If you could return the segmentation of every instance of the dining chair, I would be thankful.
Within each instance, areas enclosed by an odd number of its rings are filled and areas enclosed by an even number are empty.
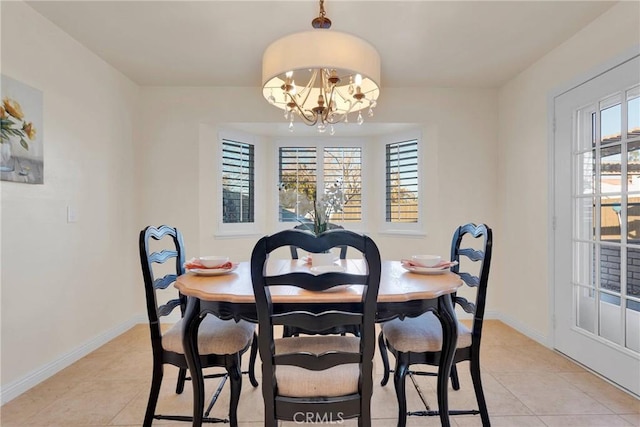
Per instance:
[[[359,330],[354,326],[345,327],[340,325],[339,327],[331,328],[327,330],[318,332],[320,334],[336,334],[345,335],[346,333],[350,333],[356,336],[359,336]],[[283,337],[299,336],[301,334],[309,335],[313,333],[310,331],[292,327],[283,327]],[[346,259],[347,251],[347,246],[339,246],[340,252],[339,259]],[[298,247],[294,246],[290,246],[291,256],[292,259],[298,259]],[[310,231],[308,224],[298,224],[294,229]],[[328,223],[328,230],[343,229],[343,227],[339,225],[331,223]]]
[[[310,231],[308,232],[313,232],[313,227],[312,223],[301,223],[294,227],[294,229],[303,230]],[[290,246],[291,258],[294,259],[299,259],[298,252],[298,247],[294,246]],[[340,252],[339,259],[346,259],[347,251],[347,246],[339,246]],[[342,229],[344,228],[339,225],[332,223],[327,223],[327,230]]]
[[[457,293],[451,296],[453,303],[459,305],[465,312],[474,315],[471,328],[458,321],[458,340],[451,370],[452,387],[456,390],[460,388],[456,364],[462,361],[469,361],[471,376],[479,410],[450,410],[449,415],[468,414],[480,414],[483,426],[490,426],[489,416],[482,387],[480,371],[480,348],[487,287],[492,253],[492,230],[484,224],[477,225],[471,223],[458,227],[453,236],[451,248],[451,260],[459,263],[450,269],[461,277],[465,285],[475,290],[475,301],[471,302]],[[394,382],[398,406],[398,427],[405,427],[407,415],[439,415],[439,411],[431,411],[413,375],[437,375],[437,373],[412,371],[409,366],[416,364],[438,366],[442,344],[442,330],[439,320],[431,311],[416,318],[395,319],[382,324],[378,342],[384,370],[381,385],[386,385],[390,373],[387,349],[395,356]],[[427,411],[407,412],[405,382],[407,374],[411,378]]]
[[[381,272],[380,254],[376,245],[371,238],[345,230],[331,230],[316,236],[299,230],[289,229],[262,238],[256,244],[251,255],[251,274],[258,315],[260,356],[262,361],[262,391],[264,400],[265,426],[275,427],[279,419],[300,423],[340,423],[345,419],[358,418],[359,426],[371,426],[370,402],[373,388],[372,367],[375,348],[375,324],[376,304]],[[357,273],[334,271],[317,275],[308,267],[301,266],[301,271],[268,276],[268,264],[269,254],[280,247],[295,246],[312,253],[319,253],[344,244],[362,253],[368,271]],[[363,290],[359,300],[351,304],[336,305],[314,304],[306,306],[302,302],[274,306],[271,301],[272,286],[289,285],[306,291],[331,292],[336,285],[361,285]],[[341,325],[357,326],[361,332],[360,336],[319,335],[279,338],[274,338],[274,326],[289,326],[317,332]]]
[[[165,365],[169,364],[179,368],[176,393],[183,393],[188,368],[182,345],[182,319],[186,305],[186,297],[181,294],[163,295],[169,292],[168,288],[178,276],[185,273],[184,265],[185,259],[183,239],[178,229],[163,225],[159,227],[148,226],[139,233],[139,249],[144,283],[153,357],[153,372],[150,392],[143,425],[147,427],[152,425],[153,419],[165,419],[179,421],[192,421],[192,417],[176,415],[155,415]],[[198,332],[198,346],[202,368],[215,367],[222,367],[226,369],[225,373],[207,375],[205,378],[223,378],[205,413],[206,422],[230,422],[232,426],[237,426],[237,409],[241,388],[241,356],[251,347],[249,367],[249,376],[252,386],[257,387],[254,369],[257,352],[257,336],[255,332],[255,325],[245,321],[224,321],[210,314],[203,319]],[[209,413],[227,378],[230,378],[231,394],[228,420],[216,418],[208,418]],[[181,318],[165,332],[161,326],[161,318],[169,315],[179,306]],[[165,303],[161,303],[161,296],[172,298]]]

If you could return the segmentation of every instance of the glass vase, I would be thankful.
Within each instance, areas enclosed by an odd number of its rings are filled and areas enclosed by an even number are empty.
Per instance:
[[[12,148],[11,143],[9,141],[0,143],[0,172],[10,172],[14,170],[14,160],[12,154]]]

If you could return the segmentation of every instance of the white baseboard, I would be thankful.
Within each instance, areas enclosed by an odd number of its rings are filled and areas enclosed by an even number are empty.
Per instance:
[[[137,324],[147,322],[146,316],[138,315],[119,325],[93,338],[64,355],[37,369],[29,373],[23,377],[3,386],[0,391],[0,403],[3,405],[65,368],[129,329]]]
[[[523,334],[542,345],[548,348],[552,348],[552,343],[550,337],[538,331],[533,329],[521,322],[513,318],[502,313],[496,312],[494,318],[501,321],[519,332]],[[487,318],[486,314],[484,318]]]
[[[484,318],[486,320],[498,320],[546,347],[551,348],[550,340],[544,335],[537,331],[530,328],[521,322],[516,320],[497,311],[485,311]],[[456,314],[459,319],[466,320],[470,320],[474,317],[470,314],[456,309]]]
[[[456,315],[458,319],[464,319],[469,320],[473,319],[473,315],[462,311],[459,306],[456,306],[457,310],[456,311]],[[485,319],[497,320],[501,320],[501,314],[497,312],[493,311],[485,311],[484,318]]]

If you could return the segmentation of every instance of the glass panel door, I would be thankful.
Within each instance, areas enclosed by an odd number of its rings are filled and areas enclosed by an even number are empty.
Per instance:
[[[554,334],[556,348],[635,393],[640,394],[640,151],[640,71],[640,59],[636,58],[601,75],[556,98],[555,105],[556,131],[554,137],[554,204],[557,224],[554,236],[554,249],[557,259],[554,268]]]

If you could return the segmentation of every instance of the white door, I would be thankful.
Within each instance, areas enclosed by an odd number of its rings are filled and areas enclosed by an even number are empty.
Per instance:
[[[554,276],[554,346],[558,350],[635,394],[640,395],[640,56],[631,59],[555,98],[554,103],[555,120],[553,173],[555,230],[553,238],[555,260],[552,265]]]

